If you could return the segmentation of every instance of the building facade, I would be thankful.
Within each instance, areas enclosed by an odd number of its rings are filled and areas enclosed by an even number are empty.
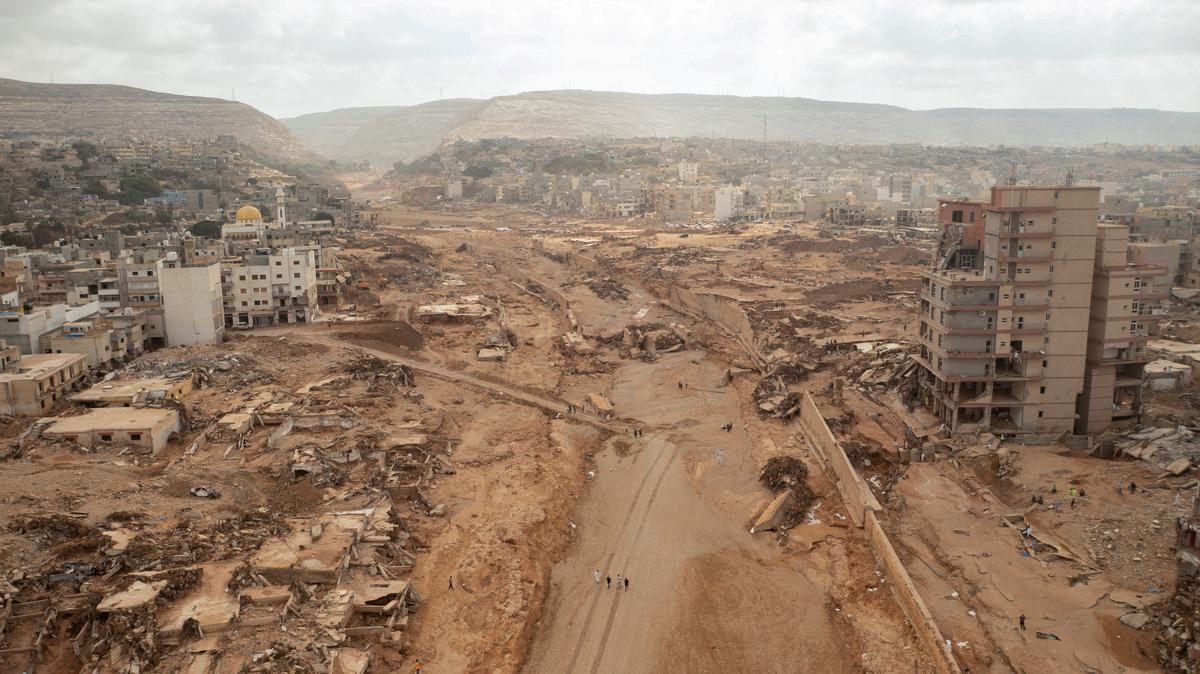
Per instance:
[[[955,251],[962,241],[943,238],[933,269],[923,274],[920,298],[919,400],[940,418],[950,432],[990,431],[994,433],[1049,433],[1075,430],[1077,397],[1083,389],[1088,343],[1099,199],[1099,187],[1004,187],[994,187],[984,215],[982,253],[968,263]]]
[[[223,338],[225,325],[222,319],[222,294],[220,264],[185,264],[176,257],[170,256],[164,262],[160,277],[160,286],[167,346],[178,346],[219,343]]]

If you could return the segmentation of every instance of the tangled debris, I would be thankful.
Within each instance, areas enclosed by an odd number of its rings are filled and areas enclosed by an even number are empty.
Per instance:
[[[393,391],[400,386],[411,389],[415,384],[415,378],[412,370],[408,366],[379,358],[360,351],[350,362],[334,366],[334,371],[347,372],[352,380],[364,380],[369,381],[367,391],[371,393],[384,393]]]
[[[628,299],[630,292],[625,286],[615,279],[607,277],[593,277],[587,281],[587,286],[598,296],[604,299],[617,300],[623,301]]]
[[[780,527],[784,529],[791,528],[803,520],[816,497],[807,483],[808,469],[806,464],[797,457],[787,456],[776,456],[769,459],[760,473],[760,482],[772,492],[778,495],[790,494]]]

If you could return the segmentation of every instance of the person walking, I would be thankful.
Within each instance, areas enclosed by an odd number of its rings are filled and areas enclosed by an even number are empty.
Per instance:
[[[620,574],[617,574],[616,579],[616,583],[619,591],[622,587],[622,578]]]
[[[626,576],[623,582],[624,582],[624,590],[627,591],[629,590],[629,580],[627,576]]]
[[[448,588],[449,592],[454,590],[453,579],[451,575],[448,579]]]
[[[1025,631],[1026,629],[1026,617],[1022,612],[1019,616],[1019,626],[1020,630]]]
[[[596,569],[593,575],[595,584],[600,585],[602,575],[599,569]]]
[[[1118,485],[1117,487],[1119,496],[1120,495],[1124,495],[1124,485],[1123,481],[1118,481]]]
[[[606,576],[606,589],[611,589],[612,581],[612,580],[611,576]]]
[[[1129,493],[1132,494],[1136,493],[1137,486],[1135,482],[1131,481],[1129,485]]]

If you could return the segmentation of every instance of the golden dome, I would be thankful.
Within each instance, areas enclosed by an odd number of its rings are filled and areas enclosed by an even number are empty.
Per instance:
[[[261,221],[263,217],[260,211],[256,207],[249,205],[245,205],[237,210],[235,218],[238,221],[254,220]]]

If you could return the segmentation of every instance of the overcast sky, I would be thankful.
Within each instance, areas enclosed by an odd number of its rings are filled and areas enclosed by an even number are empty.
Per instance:
[[[671,0],[423,0],[418,2],[339,0],[0,0],[0,77],[45,82],[115,83],[174,93],[236,98],[278,117],[361,105],[406,105],[444,97],[483,97],[557,88],[812,97],[820,99],[885,103],[920,109],[939,107],[1143,107],[1200,112],[1200,0],[723,0],[718,2]]]

